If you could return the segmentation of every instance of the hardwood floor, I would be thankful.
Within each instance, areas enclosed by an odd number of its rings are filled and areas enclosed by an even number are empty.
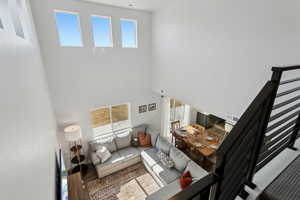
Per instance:
[[[86,187],[83,188],[83,185],[84,184],[90,181],[97,179],[97,174],[95,168],[91,165],[89,165],[89,168],[87,174],[86,174],[81,178],[80,173],[76,173],[68,176],[68,188],[69,200],[90,200],[90,198]],[[83,184],[82,185],[82,181],[80,180],[83,180]]]

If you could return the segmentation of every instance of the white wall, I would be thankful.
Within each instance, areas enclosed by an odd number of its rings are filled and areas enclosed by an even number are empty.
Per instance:
[[[0,83],[0,90],[1,94],[0,103],[0,151],[1,159],[0,164],[1,168],[0,173],[0,189],[1,199],[12,200],[28,199],[33,200],[54,200],[54,182],[55,178],[54,171],[55,162],[54,157],[55,150],[54,146],[55,142],[56,127],[49,98],[47,86],[44,74],[44,70],[34,29],[32,29],[32,21],[30,7],[27,13],[25,0],[19,1],[25,5],[20,13],[25,30],[26,40],[16,36],[8,8],[8,2],[13,4],[13,0],[0,0],[0,13],[5,29],[0,29],[0,60],[1,64]]]
[[[36,23],[38,35],[40,40],[49,83],[50,90],[57,120],[61,131],[65,125],[72,123],[78,123],[82,128],[84,141],[92,139],[93,135],[90,123],[90,118],[89,111],[106,105],[126,103],[131,103],[131,113],[133,126],[143,123],[153,123],[158,129],[160,126],[160,116],[158,111],[149,112],[144,114],[138,114],[138,106],[155,102],[159,103],[160,97],[151,91],[151,77],[152,29],[151,13],[107,6],[103,6],[98,4],[69,0],[54,0],[48,1],[32,0],[33,6],[33,11]],[[84,47],[61,47],[59,44],[53,10],[55,9],[79,12]],[[112,16],[114,48],[94,48],[90,18],[92,14],[108,16]],[[119,18],[132,18],[138,20],[138,40],[139,48],[135,49],[125,49],[121,48],[121,36]],[[61,139],[63,140],[63,133],[61,133]]]
[[[192,0],[176,0],[154,14],[153,25],[154,56],[153,87],[156,91],[165,90],[166,95],[184,102],[196,108],[225,118],[229,115],[240,116],[265,83],[271,76],[270,67],[294,64],[300,64],[299,52],[300,48],[300,21],[297,13],[300,8],[300,2],[296,0],[283,1],[279,0],[267,0],[263,1],[257,0],[240,1],[236,0],[221,1],[215,0],[204,0],[200,1]]]

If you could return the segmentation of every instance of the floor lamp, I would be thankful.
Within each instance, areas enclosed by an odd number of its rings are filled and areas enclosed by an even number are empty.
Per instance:
[[[71,125],[66,127],[65,127],[64,131],[66,140],[68,141],[70,149],[70,155],[71,167],[73,163],[78,165],[76,167],[72,169],[72,172],[77,170],[73,170],[77,167],[79,167],[80,174],[82,183],[83,183],[82,174],[82,166],[81,162],[83,162],[85,158],[83,154],[82,156],[80,153],[81,147],[82,149],[81,140],[81,136],[82,138],[81,131],[81,127],[78,125]],[[74,155],[73,157],[72,155],[72,151]]]

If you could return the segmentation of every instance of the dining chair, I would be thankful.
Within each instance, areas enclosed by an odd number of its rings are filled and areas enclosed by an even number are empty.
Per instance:
[[[173,143],[174,138],[175,130],[180,128],[180,121],[178,120],[171,122],[171,136],[172,134],[171,142],[173,145]]]

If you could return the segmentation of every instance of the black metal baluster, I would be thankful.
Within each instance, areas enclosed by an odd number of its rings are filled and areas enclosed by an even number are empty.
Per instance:
[[[295,125],[294,130],[290,139],[289,146],[287,146],[291,149],[296,151],[298,149],[294,147],[295,142],[297,138],[300,128],[300,114],[299,114]]]

